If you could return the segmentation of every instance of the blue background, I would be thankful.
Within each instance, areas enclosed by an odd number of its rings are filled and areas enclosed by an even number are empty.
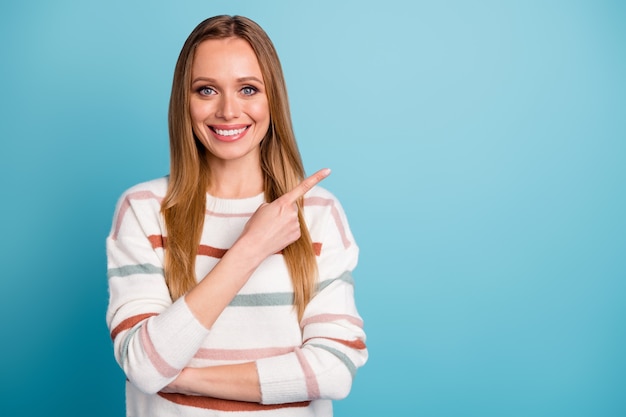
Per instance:
[[[202,19],[217,14],[243,14],[259,22],[274,40],[286,73],[296,131],[308,172],[328,165],[334,172],[323,184],[341,199],[362,252],[356,273],[358,305],[366,324],[371,361],[359,371],[349,398],[336,404],[337,416],[626,416],[626,315],[626,167],[626,3],[619,1],[314,1],[125,1],[35,0],[0,4],[0,108],[2,204],[1,276],[2,381],[0,412],[3,416],[122,416],[124,376],[114,361],[104,317],[107,296],[104,242],[118,195],[133,184],[166,174],[169,168],[166,115],[174,62],[187,35]]]

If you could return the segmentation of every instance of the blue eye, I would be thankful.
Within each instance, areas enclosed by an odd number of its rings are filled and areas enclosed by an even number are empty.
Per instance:
[[[215,93],[215,90],[209,87],[205,86],[198,88],[198,93],[201,95],[211,95]]]
[[[244,95],[249,96],[253,95],[257,93],[257,89],[253,87],[249,86],[243,87],[241,91]]]

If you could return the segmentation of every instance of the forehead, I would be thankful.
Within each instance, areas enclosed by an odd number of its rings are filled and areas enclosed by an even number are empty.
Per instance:
[[[205,40],[197,46],[194,56],[192,67],[192,78],[199,77],[222,78],[226,79],[231,78],[235,79],[239,78],[252,76],[262,79],[262,73],[256,55],[248,42],[242,38],[233,38]]]

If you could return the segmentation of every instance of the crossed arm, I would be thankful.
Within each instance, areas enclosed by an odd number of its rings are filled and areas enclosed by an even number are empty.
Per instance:
[[[188,344],[189,352],[204,336],[261,263],[269,256],[279,251],[300,237],[300,226],[298,221],[296,201],[328,175],[330,170],[321,170],[306,179],[291,191],[271,203],[263,204],[248,221],[241,235],[210,272],[173,309],[167,308],[166,314],[156,317],[138,327],[125,327],[131,333],[115,339],[120,362],[124,366],[131,381],[135,380],[141,389],[150,392],[156,390],[208,396],[217,398],[256,402],[261,401],[261,390],[258,370],[255,362],[199,368],[183,368],[186,362],[170,363],[174,368],[156,370],[148,368],[134,368],[141,365],[140,357],[150,357],[150,352],[146,351],[145,338],[153,336],[161,340],[154,340],[156,350],[166,349],[167,340],[160,338],[163,326],[170,328],[163,335],[179,334],[179,330],[172,330],[172,324],[181,322],[171,315],[182,317],[187,324],[183,332],[192,332],[194,341]],[[120,287],[119,291],[125,291],[115,295],[116,301],[111,314],[121,307],[127,312],[121,312],[120,318],[135,316],[142,311],[160,311],[167,306],[159,307],[161,298],[155,286],[150,286],[147,293],[143,292],[141,297],[146,296],[150,299],[142,298]],[[120,259],[114,261],[113,265],[131,264],[145,265],[146,257],[135,252],[133,238],[129,235],[127,239],[114,244],[122,250]],[[125,359],[126,351],[133,355],[132,365]],[[158,383],[164,379],[170,383],[164,388]],[[158,280],[158,275],[152,275],[142,279]],[[145,310],[149,299],[155,307]],[[181,361],[186,355],[179,355]],[[170,360],[175,359],[168,354]]]
[[[265,258],[281,250],[300,237],[300,225],[298,219],[296,201],[331,173],[329,169],[322,169],[304,180],[292,190],[270,203],[263,204],[248,221],[241,236],[203,280],[185,296],[185,300],[194,316],[209,330],[219,316]],[[255,362],[199,368],[185,368],[173,382],[168,385],[165,391],[227,399],[254,402],[261,402],[261,396],[259,380]]]

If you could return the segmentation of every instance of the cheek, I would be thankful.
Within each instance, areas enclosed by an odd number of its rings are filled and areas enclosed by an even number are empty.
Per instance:
[[[269,108],[267,102],[263,102],[251,103],[251,104],[248,110],[248,114],[258,123],[269,123]]]
[[[203,123],[206,118],[208,113],[208,109],[205,103],[199,103],[192,101],[189,108],[190,116],[193,124]]]

